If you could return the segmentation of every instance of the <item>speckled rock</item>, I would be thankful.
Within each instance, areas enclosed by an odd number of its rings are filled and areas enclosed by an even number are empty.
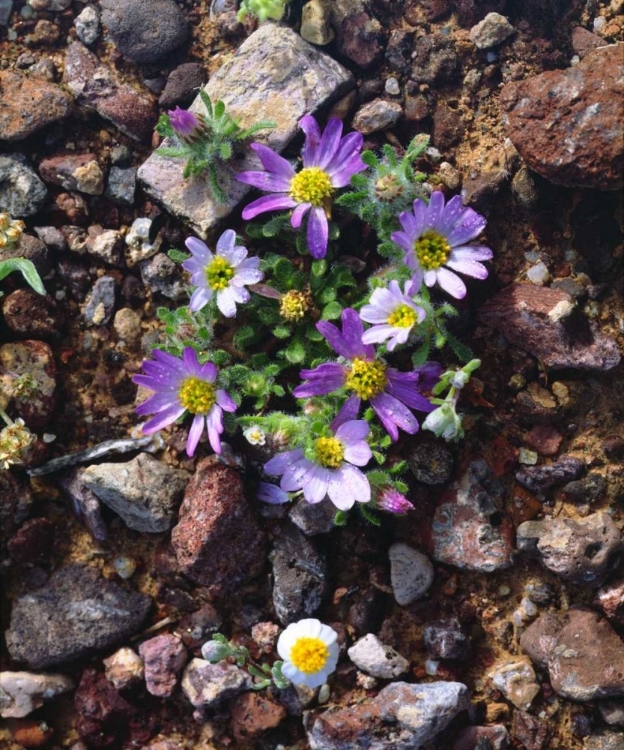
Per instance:
[[[123,239],[120,232],[116,230],[106,230],[102,231],[101,227],[91,226],[88,231],[88,237],[85,245],[88,253],[98,260],[115,267],[124,267]]]
[[[164,253],[158,253],[140,263],[141,278],[144,284],[154,292],[158,292],[170,299],[179,300],[187,296],[187,286],[183,279],[180,267]]]
[[[410,78],[420,84],[433,85],[448,82],[456,76],[460,67],[460,61],[452,38],[447,37],[440,34],[427,34],[419,37],[414,46],[412,71]]]
[[[57,400],[56,368],[51,347],[44,342],[32,340],[8,343],[0,347],[0,408],[5,409],[11,401],[29,428],[36,430],[45,427],[52,416]],[[20,384],[26,378],[29,385],[25,390],[20,390]]]
[[[5,718],[20,718],[26,716],[39,707],[47,700],[73,689],[74,683],[70,678],[59,674],[38,674],[27,672],[17,672],[5,671],[0,673],[0,717]]]
[[[9,70],[0,70],[0,140],[11,142],[22,140],[48,125],[67,117],[73,100],[55,84],[31,78],[17,71]]]
[[[471,649],[470,639],[463,629],[457,617],[452,617],[429,622],[425,625],[423,633],[425,646],[431,658],[436,659],[450,659],[464,661],[469,658]]]
[[[530,168],[555,183],[568,186],[613,190],[622,187],[624,170],[624,138],[620,104],[624,91],[622,54],[619,45],[614,44],[591,52],[576,66],[563,71],[548,71],[521,81],[508,83],[501,92],[500,100],[503,119],[508,135]]]
[[[543,720],[538,718],[527,712],[514,710],[513,714],[512,733],[513,738],[521,743],[528,750],[547,750],[553,732],[551,724],[548,720]]]
[[[397,102],[389,101],[382,99],[375,99],[361,107],[356,113],[353,119],[352,124],[353,129],[367,135],[393,127],[398,121],[402,114],[402,106]]]
[[[28,516],[33,502],[33,496],[27,481],[8,471],[1,471],[0,476],[0,550],[4,551],[3,549],[8,539],[10,539]]]
[[[222,662],[215,664],[196,658],[191,661],[184,671],[181,683],[183,692],[192,705],[197,708],[210,708],[242,692],[251,688],[252,680],[246,672],[236,666]]]
[[[512,661],[507,661],[491,670],[488,675],[494,686],[510,701],[519,709],[528,710],[533,700],[540,691],[540,687],[537,682],[535,673],[529,659],[525,657]]]
[[[7,211],[14,219],[27,217],[37,213],[44,206],[48,193],[47,188],[30,166],[28,160],[24,155],[16,153],[0,155],[0,211]]]
[[[62,187],[68,190],[75,190],[91,195],[101,195],[104,189],[104,176],[98,163],[96,155],[92,153],[77,154],[67,153],[46,158],[41,161],[39,167],[40,174],[45,181]]]
[[[597,592],[596,603],[610,620],[614,620],[620,624],[624,625],[624,578],[621,577],[606,584]]]
[[[580,476],[584,468],[583,462],[579,459],[572,456],[561,456],[554,463],[524,467],[516,473],[516,480],[523,486],[533,492],[543,492],[555,486],[568,483]]]
[[[307,502],[304,498],[300,498],[293,506],[288,514],[290,519],[301,531],[308,536],[312,536],[331,532],[334,527],[334,520],[336,513],[336,508],[331,501],[327,498],[319,503],[312,504]]]
[[[607,724],[615,726],[624,727],[624,700],[605,700],[598,703],[602,718]]]
[[[504,725],[494,725],[490,726],[468,727],[460,731],[455,742],[452,747],[452,750],[479,750],[481,744],[486,750],[507,750],[509,747],[509,734]],[[489,741],[489,746],[485,744],[485,740]]]
[[[286,709],[283,705],[272,698],[264,692],[245,692],[230,700],[229,705],[233,735],[238,741],[243,742],[256,739],[269,730],[278,726],[287,715]]]
[[[142,682],[144,678],[145,672],[143,660],[132,648],[124,647],[119,649],[109,657],[103,660],[105,670],[106,678],[114,685],[115,689],[120,690],[135,686]]]
[[[568,368],[587,370],[610,370],[620,362],[621,356],[615,341],[599,333],[595,323],[588,321],[576,306],[572,297],[563,291],[529,284],[512,284],[499,292],[479,308],[478,317],[480,322],[502,333],[510,343],[531,354],[548,366],[555,369]]]
[[[374,677],[382,679],[393,679],[407,672],[409,668],[409,661],[394,649],[383,644],[374,634],[369,633],[354,644],[348,651],[348,655],[352,662],[361,670]]]
[[[74,21],[78,38],[82,43],[88,46],[94,43],[99,37],[101,33],[100,15],[98,10],[95,6],[87,5],[76,17]]]
[[[585,739],[584,750],[624,750],[624,732],[613,730],[606,730],[602,729],[594,732]]]
[[[281,153],[296,133],[300,118],[343,96],[354,84],[352,75],[330,57],[307,43],[289,27],[273,24],[263,24],[243,43],[232,57],[211,78],[204,91],[213,99],[221,99],[232,116],[239,120],[242,127],[247,127],[259,120],[272,120],[277,124],[274,129],[260,132],[253,137]],[[259,169],[259,163],[252,152],[247,150],[243,158],[221,170],[223,186],[228,196],[227,202],[221,205],[213,199],[206,182],[198,180],[184,180],[182,176],[183,164],[181,160],[168,158],[154,154],[139,168],[138,177],[148,193],[176,216],[190,223],[202,238],[227,216],[249,191],[249,186],[235,181],[235,171]],[[190,108],[194,111],[203,111],[203,105],[198,97]]]
[[[103,579],[97,569],[71,564],[56,570],[42,588],[22,596],[14,602],[11,614],[10,628],[6,633],[7,647],[12,658],[26,663],[32,668],[45,668],[74,660],[115,645],[137,632],[149,612],[151,601],[148,596]]]
[[[474,26],[470,31],[470,39],[479,50],[489,49],[499,45],[511,36],[514,32],[514,28],[509,22],[507,18],[497,13],[491,12],[486,15],[484,19]]]
[[[57,337],[63,324],[64,317],[57,303],[51,297],[40,295],[29,288],[27,289],[19,289],[6,296],[2,301],[2,310],[5,322],[11,330],[24,338],[34,337],[39,338]]]
[[[600,512],[577,520],[563,517],[549,518],[542,521],[526,521],[517,528],[517,543],[518,549],[538,559],[549,569],[565,579],[581,584],[600,586],[611,571],[617,569],[624,556],[624,538],[608,513]]]
[[[484,460],[471,462],[469,467],[440,498],[431,527],[426,532],[426,541],[435,560],[464,569],[491,572],[511,566],[513,549],[513,525],[508,516],[501,512],[502,505],[503,487],[499,481],[493,478],[490,468]]]
[[[129,462],[119,463],[105,463],[89,466],[83,473],[82,478],[87,487],[104,503],[118,514],[124,521],[128,527],[142,532],[155,533],[166,531],[172,527],[176,511],[185,490],[188,478],[188,472],[173,469],[147,453],[141,453]]]
[[[382,26],[373,13],[369,0],[334,0],[331,4],[332,20],[332,25],[336,33],[336,46],[339,53],[362,68],[369,68],[376,64],[383,56],[385,44],[385,35]]]
[[[469,693],[465,685],[455,682],[441,682],[425,684],[410,684],[402,682],[394,682],[386,687],[374,698],[369,698],[351,707],[335,707],[318,714],[309,714],[305,725],[310,746],[314,750],[413,750],[433,740],[459,712],[469,707]]]
[[[194,474],[187,486],[183,502],[179,512],[179,521],[172,531],[172,543],[181,571],[194,582],[206,587],[213,596],[222,596],[258,576],[265,563],[265,538],[254,513],[243,493],[243,486],[238,472],[222,464],[213,456],[200,461]]]
[[[582,27],[578,26],[572,29],[571,41],[574,52],[582,59],[588,54],[598,48],[606,46],[607,43],[604,39]]]
[[[301,26],[300,33],[303,39],[309,43],[321,46],[328,44],[334,39],[334,32],[330,25],[331,11],[331,5],[325,0],[312,0],[306,2],[302,9]]]
[[[53,549],[55,533],[55,527],[53,523],[45,518],[38,517],[27,520],[19,529],[16,534],[9,539],[7,546],[10,557],[16,562],[20,564],[48,563]]]
[[[116,300],[116,290],[114,277],[109,276],[101,276],[94,284],[86,300],[84,308],[83,315],[87,323],[91,325],[98,326],[106,325],[111,319],[113,314]]]
[[[430,560],[425,554],[402,543],[394,543],[389,550],[390,569],[392,588],[396,602],[404,607],[424,596],[433,582],[434,576],[434,569]]]
[[[148,692],[157,697],[167,698],[172,695],[176,687],[180,673],[187,662],[187,655],[185,647],[177,637],[171,634],[163,634],[154,637],[142,643],[139,648],[139,653],[144,663],[146,688]]]
[[[426,440],[408,448],[407,458],[409,467],[417,481],[430,485],[444,484],[450,477],[453,470],[453,455],[442,441]]]

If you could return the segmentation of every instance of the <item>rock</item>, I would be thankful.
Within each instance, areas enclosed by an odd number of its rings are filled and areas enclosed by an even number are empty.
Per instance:
[[[132,0],[101,0],[102,19],[112,39],[124,57],[136,63],[152,63],[161,59],[180,47],[187,41],[189,31],[182,9],[172,0],[152,0],[149,4],[137,3]]]
[[[539,198],[539,194],[536,182],[532,172],[524,164],[514,176],[511,183],[511,190],[513,195],[523,209],[527,211],[534,209],[538,202]]]
[[[552,456],[557,453],[563,440],[563,436],[556,427],[549,425],[535,425],[526,437],[525,442],[543,456]]]
[[[381,625],[384,613],[387,596],[377,588],[371,586],[358,594],[355,601],[349,610],[348,617],[348,623],[354,630],[357,635],[361,635],[371,631],[377,631]]]
[[[181,271],[179,266],[164,253],[159,253],[154,256],[140,263],[141,276],[143,283],[153,291],[160,293],[170,299],[179,300],[187,295],[187,285],[183,280]]]
[[[585,739],[584,750],[624,750],[624,733],[612,730],[598,730]]]
[[[114,147],[111,152],[111,163],[116,166],[123,167],[129,166],[132,160],[132,151],[126,146],[122,144]]]
[[[617,435],[610,435],[604,439],[602,446],[602,450],[609,459],[616,462],[620,462],[624,457],[624,438]]]
[[[47,700],[73,689],[74,685],[72,680],[64,675],[56,674],[37,674],[26,672],[17,672],[5,671],[0,673],[0,717],[5,718],[18,718],[25,717],[38,708]]]
[[[328,44],[334,39],[334,32],[330,26],[331,9],[328,3],[323,0],[311,0],[302,7],[301,26],[300,33],[303,39],[309,43],[321,46]]]
[[[47,562],[52,550],[54,542],[55,526],[45,518],[34,518],[25,522],[14,536],[9,539],[7,546],[10,557],[19,564],[32,564],[38,562]]]
[[[430,85],[445,83],[453,79],[459,71],[460,61],[452,39],[439,34],[421,35],[414,46],[411,79],[420,84],[424,83]]]
[[[430,112],[429,104],[424,96],[419,94],[414,96],[410,95],[406,96],[405,103],[405,109],[404,116],[407,121],[411,123],[417,123],[429,116]]]
[[[245,128],[261,120],[272,120],[277,124],[273,130],[260,132],[253,138],[281,152],[297,133],[299,119],[342,97],[354,84],[352,75],[327,55],[307,43],[289,27],[273,24],[262,24],[239,48],[236,52],[212,77],[204,90],[213,100],[220,99],[225,103],[228,112]],[[212,198],[207,182],[200,180],[186,180],[182,178],[183,161],[153,154],[139,169],[138,176],[149,195],[164,205],[169,212],[190,224],[202,238],[226,217],[248,192],[250,187],[234,180],[235,171],[259,169],[259,163],[251,151],[247,150],[242,159],[221,169],[222,183],[228,197],[227,203],[219,204]],[[198,97],[190,108],[194,111],[204,111],[204,106]],[[164,146],[171,144],[165,139]]]
[[[358,131],[365,135],[373,133],[393,127],[398,121],[402,114],[402,106],[397,102],[388,101],[383,99],[376,99],[364,105],[357,111],[353,119],[352,124],[353,129]]]
[[[622,120],[619,104],[623,94],[621,49],[615,44],[592,51],[576,66],[563,71],[550,71],[505,85],[500,94],[500,102],[507,134],[530,168],[551,181],[564,186],[595,188],[602,190],[614,190],[622,187],[624,168],[624,139],[622,135]]]
[[[295,526],[288,524],[276,538],[272,562],[273,570],[273,602],[277,616],[284,625],[315,614],[328,592],[328,571],[326,559],[313,543],[297,530]]]
[[[459,621],[456,617],[452,617],[427,623],[424,628],[424,643],[431,659],[449,659],[465,661],[470,657],[471,646],[470,639],[463,630]]]
[[[599,512],[578,520],[560,517],[546,519],[542,521],[526,521],[517,528],[517,543],[518,549],[540,560],[547,568],[565,579],[581,584],[600,586],[611,571],[617,568],[624,555],[624,538],[608,513]]]
[[[256,739],[265,732],[278,726],[287,715],[285,707],[267,695],[256,692],[248,692],[237,696],[231,700],[229,706],[234,737],[241,742]]]
[[[122,83],[114,70],[100,62],[96,55],[79,42],[74,42],[68,46],[66,53],[64,77],[65,83],[80,105],[94,110],[105,119],[109,121],[123,133],[138,141],[151,139],[157,116],[155,102],[152,97],[139,93],[130,84]]]
[[[165,87],[159,99],[160,108],[167,109],[177,105],[187,106],[195,97],[197,90],[202,87],[205,81],[205,75],[203,66],[198,63],[184,63],[173,70],[168,77]]]
[[[0,70],[0,139],[12,142],[22,140],[50,124],[63,119],[69,115],[72,99],[55,84],[33,79],[14,70]]]
[[[509,517],[501,512],[504,489],[499,481],[493,478],[491,470],[485,460],[472,461],[467,471],[462,474],[440,498],[431,527],[426,530],[426,542],[435,560],[463,569],[490,572],[510,567],[512,563],[513,543],[513,525]]]
[[[200,461],[193,476],[187,486],[182,505],[179,512],[179,521],[172,531],[172,543],[181,572],[196,583],[206,587],[212,596],[222,596],[232,591],[256,577],[264,567],[265,539],[252,508],[244,496],[242,483],[239,474],[234,470],[222,464],[213,456]]]
[[[614,620],[620,624],[624,625],[624,577],[608,583],[599,590],[597,594],[596,603],[604,612],[609,619]]]
[[[153,221],[145,217],[140,217],[135,219],[127,233],[125,241],[127,246],[126,257],[126,262],[129,267],[132,267],[141,261],[153,257],[158,251],[162,243],[162,238],[160,234],[154,232]]]
[[[624,727],[624,700],[606,700],[598,703],[601,715],[606,724]]]
[[[142,335],[141,320],[139,316],[130,308],[121,308],[115,315],[113,326],[121,342],[131,348],[138,346]]]
[[[0,474],[0,550],[3,550],[7,540],[11,538],[28,516],[32,505],[33,499],[29,484],[12,473],[3,470]]]
[[[51,419],[56,403],[56,368],[51,348],[45,343],[34,339],[18,342],[8,343],[0,347],[0,408],[6,409],[11,398],[17,412],[31,430],[43,429]],[[15,383],[25,383],[23,390],[15,391]]]
[[[462,138],[464,130],[464,125],[462,116],[460,111],[452,108],[442,103],[438,103],[434,111],[433,118],[432,142],[439,149],[445,150],[456,144]]]
[[[371,67],[381,60],[384,52],[384,32],[382,26],[372,12],[368,0],[335,0],[331,3],[332,25],[336,33],[336,47],[339,53],[361,67],[366,69]]]
[[[48,247],[54,250],[63,252],[67,250],[67,243],[61,231],[57,227],[51,226],[45,226],[41,227],[34,227],[34,230],[40,240]],[[38,242],[36,246],[40,246]],[[35,240],[35,238],[29,238]]]
[[[507,750],[509,747],[509,735],[507,729],[502,725],[469,727],[459,732],[456,740],[452,747],[452,750],[478,750],[481,746],[490,750]],[[485,740],[489,743],[485,745]]]
[[[89,46],[97,41],[101,33],[100,15],[97,8],[93,6],[87,5],[74,20],[76,31],[78,38],[84,45]]]
[[[426,555],[402,543],[394,543],[389,550],[389,557],[391,569],[391,583],[396,602],[401,606],[405,606],[423,597],[433,583],[434,575],[434,569],[432,563]]]
[[[426,440],[408,449],[407,460],[413,475],[418,481],[428,485],[436,485],[445,483],[450,478],[453,468],[453,458],[452,454],[442,441],[436,441]]]
[[[123,267],[123,242],[121,234],[116,230],[108,230],[102,231],[102,227],[96,226],[89,227],[87,240],[85,245],[88,253],[100,261],[116,267]]]
[[[600,498],[605,492],[607,485],[606,480],[600,475],[596,473],[591,473],[582,479],[570,482],[563,487],[562,490],[568,500],[576,503],[591,504]]]
[[[576,27],[572,29],[571,41],[574,52],[582,59],[588,54],[598,48],[606,46],[605,40],[582,27]]]
[[[0,0],[0,26],[7,26],[13,7],[13,0]]]
[[[251,687],[252,681],[249,675],[238,667],[224,662],[212,664],[202,659],[194,658],[186,668],[182,677],[181,686],[185,695],[192,705],[197,708],[208,708],[213,707]]]
[[[28,160],[21,154],[0,154],[0,210],[7,212],[14,218],[23,218],[37,213],[45,203],[48,193],[46,187],[29,165]]]
[[[7,648],[13,659],[26,662],[31,668],[45,668],[87,656],[99,650],[112,647],[137,632],[149,612],[151,601],[149,597],[101,578],[97,570],[70,564],[55,571],[43,587],[21,597],[14,602],[11,614],[10,628],[6,633]]]
[[[391,680],[403,674],[409,670],[409,661],[391,647],[383,644],[374,634],[370,633],[359,640],[348,650],[348,655],[351,660],[359,669],[376,678]]]
[[[532,702],[540,691],[540,687],[536,680],[536,676],[528,658],[524,657],[514,661],[508,661],[494,668],[488,675],[493,684],[518,709],[528,710]]]
[[[144,663],[146,688],[149,693],[160,698],[169,698],[173,693],[178,681],[179,674],[187,662],[187,654],[184,646],[176,636],[169,634],[163,634],[143,642],[139,648],[139,653]]]
[[[542,720],[528,713],[522,711],[514,710],[513,714],[512,737],[517,740],[528,750],[545,750],[547,747],[552,735],[552,728],[548,720]]]
[[[562,456],[552,464],[525,467],[516,472],[516,480],[523,486],[533,492],[543,492],[557,485],[566,483],[577,478],[585,468],[582,461],[572,456]]]
[[[2,309],[5,321],[10,329],[24,338],[34,337],[38,338],[57,337],[63,324],[64,318],[58,305],[51,297],[40,295],[30,289],[19,289],[2,299]]]
[[[304,498],[300,498],[293,506],[288,514],[291,521],[307,536],[313,536],[319,534],[329,533],[334,527],[334,518],[336,514],[336,507],[327,498],[319,503],[311,504],[307,502]]]
[[[110,320],[114,311],[116,295],[114,278],[110,276],[101,276],[94,284],[87,298],[84,309],[83,315],[87,323],[91,325],[98,326],[106,325]]]
[[[52,265],[49,253],[45,243],[36,238],[22,233],[19,243],[13,244],[6,246],[0,250],[0,261],[10,258],[22,257],[31,261],[41,277],[46,277],[52,269]]]
[[[122,647],[109,657],[103,660],[106,677],[114,686],[116,690],[121,690],[135,686],[143,681],[145,673],[143,660],[133,649],[126,647]]]
[[[515,31],[514,27],[510,24],[506,17],[494,12],[489,12],[484,19],[474,26],[470,31],[469,37],[478,49],[485,50],[499,45],[511,36]]]
[[[82,477],[83,469],[76,468],[63,475],[58,482],[70,499],[73,513],[86,528],[92,537],[99,542],[104,542],[108,535],[106,526],[101,516],[99,499],[84,484]]]
[[[201,647],[210,637],[214,633],[218,631],[222,623],[222,618],[212,604],[206,604],[197,610],[183,617],[178,624],[177,631],[183,643],[190,649],[196,649]]]
[[[575,306],[574,300],[563,291],[529,284],[512,284],[499,292],[479,308],[478,317],[480,322],[502,333],[510,343],[531,354],[548,366],[555,369],[565,368],[597,370],[602,371],[611,369],[619,363],[621,358],[616,342],[599,333],[595,324],[588,321]]]
[[[315,715],[309,714],[306,723],[306,730],[311,750],[413,750],[433,740],[459,712],[467,709],[469,705],[469,693],[465,685],[455,682],[441,682],[425,684],[410,684],[402,682],[396,682],[387,686],[374,698],[368,698],[352,707],[335,707]]]
[[[411,65],[411,55],[412,51],[414,34],[410,32],[396,29],[391,32],[385,56],[390,68],[397,73],[403,74],[408,72]]]
[[[42,160],[39,166],[40,174],[45,181],[62,187],[68,190],[75,190],[91,195],[101,195],[104,190],[104,176],[98,163],[96,155],[92,153],[79,154],[67,153],[67,154],[50,157]]]
[[[187,472],[173,469],[147,453],[141,453],[129,462],[119,463],[103,463],[90,466],[83,472],[82,479],[86,486],[103,502],[120,516],[129,528],[148,533],[159,533],[169,530],[173,524],[176,511],[184,492],[188,478]]]
[[[607,621],[588,608],[575,606],[562,615],[542,615],[521,636],[520,645],[538,665],[548,667],[552,687],[562,697],[576,701],[583,701],[624,696],[624,643]]]

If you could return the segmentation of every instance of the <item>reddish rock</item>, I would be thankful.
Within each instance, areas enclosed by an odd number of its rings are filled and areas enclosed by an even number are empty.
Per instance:
[[[596,188],[603,190],[619,189],[623,185],[624,163],[624,144],[621,103],[624,92],[624,62],[620,45],[612,45],[592,51],[576,66],[563,71],[549,71],[520,81],[508,83],[501,91],[500,102],[507,133],[530,168],[551,181],[565,186]]]
[[[14,723],[11,729],[14,741],[24,748],[33,748],[48,747],[54,735],[54,730],[44,721],[40,719],[22,719]]]
[[[480,746],[479,743],[483,738],[489,741],[489,747],[493,750],[506,750],[509,746],[509,736],[506,728],[501,725],[495,725],[484,727],[469,727],[461,731],[452,747],[452,750],[474,750]]]
[[[12,331],[24,337],[54,337],[59,335],[64,317],[58,305],[52,297],[40,295],[30,289],[18,289],[2,300],[2,311],[6,323]]]
[[[532,448],[542,455],[547,456],[554,456],[558,451],[563,440],[563,436],[553,425],[535,425],[526,437],[525,442]]]
[[[549,741],[552,735],[552,729],[548,720],[542,720],[528,713],[514,709],[513,717],[512,732],[512,738],[518,741],[527,750],[545,750],[548,746]]]
[[[139,648],[139,653],[144,662],[145,678],[147,690],[153,695],[162,698],[170,697],[175,689],[181,671],[186,664],[187,656],[185,647],[176,636],[169,634],[163,634],[143,642]]]
[[[603,47],[607,44],[604,39],[582,27],[575,27],[572,31],[571,41],[574,52],[582,59],[588,54],[596,49]]]
[[[0,70],[0,138],[10,142],[24,139],[47,125],[67,117],[73,100],[57,86],[39,79],[32,79],[16,71]]]
[[[246,740],[255,739],[270,729],[277,727],[287,714],[286,710],[283,705],[270,698],[268,695],[255,692],[249,692],[242,694],[231,700],[229,705],[230,709],[233,734],[236,739],[242,742]]]
[[[598,591],[596,603],[610,620],[613,620],[621,625],[624,625],[624,577],[607,584]]]
[[[385,34],[383,28],[370,9],[369,3],[358,0],[341,0],[332,4],[332,25],[336,34],[336,46],[339,53],[363,68],[370,68],[378,62],[384,54],[385,40]]]
[[[87,223],[89,215],[89,207],[82,195],[75,193],[62,193],[55,197],[56,206],[67,218],[71,225],[77,225],[81,226]],[[63,227],[63,234],[65,235],[71,249],[76,250],[72,246],[71,235],[75,234],[76,226]]]
[[[101,195],[104,189],[104,181],[102,172],[97,161],[97,156],[92,153],[77,154],[68,153],[45,158],[39,163],[39,171],[42,178],[47,182],[58,185],[68,190],[75,190],[92,195]]]
[[[256,577],[265,565],[265,538],[254,511],[244,495],[240,476],[235,470],[222,464],[214,456],[203,460],[198,464],[196,472],[188,483],[179,515],[179,522],[172,532],[172,543],[181,571],[195,582],[206,587],[212,596],[222,596],[232,591]]]
[[[33,500],[32,494],[28,482],[20,478],[15,474],[8,471],[0,471],[0,549],[14,533],[18,527],[28,516]]]
[[[529,284],[512,284],[499,292],[481,307],[478,314],[480,322],[502,333],[510,343],[530,353],[549,367],[597,370],[601,371],[611,369],[619,364],[621,357],[616,341],[601,335],[594,324],[589,322],[576,307],[573,298],[563,291]]]
[[[443,150],[447,149],[457,143],[462,137],[464,130],[463,120],[459,110],[451,108],[443,103],[439,103],[436,107],[433,116],[433,124],[432,139],[433,145]]]
[[[51,552],[54,540],[54,525],[45,518],[36,518],[25,522],[16,535],[9,540],[7,547],[11,558],[19,563],[33,563],[41,560],[45,561]]]
[[[404,116],[407,121],[412,122],[419,122],[427,117],[430,113],[429,105],[425,97],[420,94],[415,95],[408,95],[406,98],[404,108]]]
[[[46,426],[50,419],[56,403],[56,369],[51,348],[44,342],[32,340],[27,340],[22,342],[8,343],[0,347],[0,405],[2,405],[3,395],[7,394],[14,404],[17,411],[30,429],[38,430]]]

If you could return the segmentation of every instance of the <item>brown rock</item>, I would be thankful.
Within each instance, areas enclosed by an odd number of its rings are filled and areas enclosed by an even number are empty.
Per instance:
[[[68,153],[43,159],[39,166],[41,177],[46,181],[60,186],[68,190],[76,190],[91,195],[101,195],[104,189],[104,177],[97,161],[96,155],[91,153],[78,154]]]
[[[23,748],[33,748],[48,747],[54,735],[54,730],[46,722],[39,719],[23,719],[14,723],[12,730],[14,740]]]
[[[619,579],[606,584],[598,591],[596,603],[610,620],[613,620],[624,626],[624,578]]]
[[[621,46],[615,44],[592,51],[576,66],[563,71],[549,71],[522,81],[508,83],[501,91],[500,101],[507,133],[530,168],[555,183],[567,186],[597,188],[603,190],[613,190],[622,187],[624,170],[624,144],[621,105],[624,88],[623,56]]]
[[[57,85],[39,80],[35,80],[15,71],[0,70],[0,139],[11,142],[21,140],[31,135],[47,125],[67,117],[72,101]]]
[[[548,721],[541,720],[531,714],[518,710],[514,710],[513,716],[512,733],[512,738],[519,741],[523,745],[526,750],[543,750],[548,747],[548,743],[552,735],[552,729]]]
[[[563,439],[563,435],[552,425],[537,425],[530,430],[525,440],[528,445],[544,456],[552,456],[557,453]]]
[[[258,737],[266,731],[277,727],[287,714],[286,710],[283,705],[277,702],[266,695],[255,692],[247,692],[232,699],[229,704],[234,737],[241,742]]]
[[[20,415],[30,429],[40,429],[46,426],[52,415],[56,402],[56,369],[51,348],[44,342],[32,340],[8,343],[0,347],[0,408],[5,408],[11,399]]]
[[[436,107],[433,116],[433,123],[432,140],[433,144],[440,149],[447,149],[456,144],[462,137],[464,130],[463,120],[460,112],[451,108],[445,104],[439,103]]]
[[[16,535],[11,538],[7,544],[8,552],[12,559],[19,563],[32,563],[46,559],[50,555],[54,539],[54,525],[45,518],[35,518],[25,522]]]
[[[369,68],[376,64],[384,54],[385,36],[383,28],[372,12],[368,0],[335,0],[332,4],[332,25],[336,34],[336,45],[339,52],[357,65],[363,68]]]
[[[29,484],[18,476],[8,471],[0,471],[0,549],[8,539],[14,534],[18,527],[28,516],[33,500]]]
[[[265,563],[265,539],[254,512],[244,495],[241,479],[237,472],[221,463],[214,457],[209,457],[198,464],[196,472],[188,484],[180,511],[178,525],[172,530],[172,542],[181,571],[194,581],[206,587],[213,596],[222,596],[249,581],[259,574]]]
[[[479,727],[469,727],[461,731],[452,747],[452,750],[474,750],[479,747],[479,741],[483,738],[489,741],[489,747],[493,750],[506,750],[509,746],[509,736],[506,728],[500,724],[495,726]]]
[[[59,335],[63,320],[63,315],[58,305],[52,297],[40,295],[29,289],[18,289],[3,299],[2,310],[6,324],[14,332],[24,337],[55,337]]]
[[[31,261],[37,270],[40,276],[45,276],[52,270],[52,264],[46,244],[37,238],[26,234],[22,234],[20,241],[14,244],[6,246],[0,250],[0,261],[7,259],[20,257],[25,258]]]
[[[589,322],[575,306],[574,298],[562,291],[529,284],[513,284],[500,291],[480,308],[478,315],[480,322],[502,333],[509,342],[528,352],[550,367],[598,370],[608,370],[618,365],[621,358],[616,342],[599,333],[594,324]]]
[[[404,116],[407,121],[412,122],[419,122],[430,114],[430,110],[429,105],[425,97],[420,94],[416,95],[411,95],[406,97],[404,108]]]
[[[582,59],[588,54],[598,48],[603,47],[607,44],[604,39],[582,27],[575,27],[572,31],[571,41],[574,52]]]
[[[179,675],[186,663],[187,655],[185,647],[176,636],[169,634],[163,634],[143,642],[139,648],[139,653],[144,662],[144,671],[147,690],[151,694],[161,698],[166,698],[171,696],[177,684]]]

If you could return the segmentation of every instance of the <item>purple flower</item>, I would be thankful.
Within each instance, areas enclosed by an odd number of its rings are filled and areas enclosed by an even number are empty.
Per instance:
[[[466,244],[482,233],[487,221],[472,209],[463,207],[460,196],[454,196],[445,207],[444,195],[437,190],[432,194],[428,205],[418,199],[414,201],[413,212],[402,212],[399,217],[403,230],[391,234],[392,240],[406,251],[405,261],[410,268],[423,270],[425,284],[430,287],[437,283],[454,298],[461,299],[467,294],[465,284],[453,271],[459,272],[478,279],[485,279],[489,272],[479,261],[492,259],[492,250],[485,246]]]
[[[168,112],[169,121],[177,137],[183,142],[189,145],[192,145],[202,138],[205,133],[206,127],[202,117],[189,111],[176,107],[176,109]]]
[[[315,119],[308,115],[300,119],[300,126],[306,135],[302,153],[303,168],[297,174],[288,161],[269,148],[258,143],[251,144],[261,161],[265,171],[250,171],[241,173],[236,177],[240,181],[274,194],[257,199],[243,209],[242,216],[246,221],[266,211],[293,209],[291,224],[296,230],[300,227],[305,214],[310,211],[307,232],[307,241],[311,255],[315,258],[322,258],[326,254],[328,242],[328,218],[330,214],[331,200],[336,189],[349,185],[352,175],[367,168],[360,156],[363,142],[362,134],[355,132],[341,138],[343,123],[337,118],[330,119],[322,135]]]
[[[392,487],[388,485],[381,488],[378,492],[376,499],[376,507],[381,510],[398,515],[404,515],[415,508],[412,503],[402,494]]]
[[[263,274],[259,269],[260,258],[247,258],[247,250],[242,246],[235,245],[236,235],[233,230],[226,230],[217,241],[216,251],[214,255],[204,242],[192,237],[186,240],[186,246],[194,256],[186,260],[181,266],[191,274],[191,283],[197,287],[192,295],[189,306],[190,310],[194,312],[200,310],[216,295],[217,306],[225,317],[234,317],[236,313],[236,304],[246,303],[251,297],[245,285],[258,282],[263,279]]]
[[[144,373],[133,377],[134,382],[155,392],[152,396],[138,406],[136,410],[139,415],[156,414],[143,427],[144,434],[151,434],[173,423],[188,411],[194,416],[186,445],[187,455],[193,456],[205,425],[211,447],[217,453],[221,452],[220,435],[223,431],[223,411],[234,412],[237,405],[225,391],[216,388],[217,368],[213,363],[199,364],[194,349],[188,346],[184,350],[181,360],[158,349],[153,352],[154,360],[142,362]]]
[[[427,363],[411,372],[403,373],[389,367],[382,361],[376,358],[374,347],[362,343],[363,329],[362,322],[355,310],[348,308],[342,311],[342,332],[334,325],[325,321],[318,322],[316,327],[325,337],[332,348],[346,361],[324,363],[312,370],[302,370],[301,375],[307,382],[294,389],[294,396],[304,398],[327,394],[344,387],[353,393],[341,409],[337,419],[356,418],[362,400],[368,400],[393,441],[397,440],[399,429],[411,434],[418,432],[419,422],[409,409],[430,412],[435,408],[420,391],[430,390],[437,381],[443,369],[438,363]]]
[[[393,351],[398,344],[405,344],[413,327],[424,320],[426,314],[424,310],[413,302],[409,294],[414,285],[414,279],[405,282],[403,293],[396,279],[392,280],[387,288],[379,288],[374,290],[371,296],[369,304],[363,306],[360,312],[361,319],[374,325],[363,333],[362,340],[364,344],[378,343],[388,341],[387,347],[389,351]]]
[[[259,481],[257,489],[256,496],[259,501],[269,504],[283,504],[289,502],[290,498],[289,494],[276,485],[267,482]]]
[[[291,450],[276,456],[265,464],[264,469],[268,474],[283,475],[280,484],[281,489],[287,492],[302,490],[306,501],[310,503],[318,503],[328,495],[335,506],[342,510],[349,510],[356,501],[365,503],[370,501],[371,489],[367,478],[357,467],[366,465],[372,456],[372,452],[366,440],[370,426],[363,420],[353,420],[343,421],[337,428],[335,419],[332,427],[335,429],[334,436],[317,438],[314,442],[314,460],[307,459],[301,449]]]

